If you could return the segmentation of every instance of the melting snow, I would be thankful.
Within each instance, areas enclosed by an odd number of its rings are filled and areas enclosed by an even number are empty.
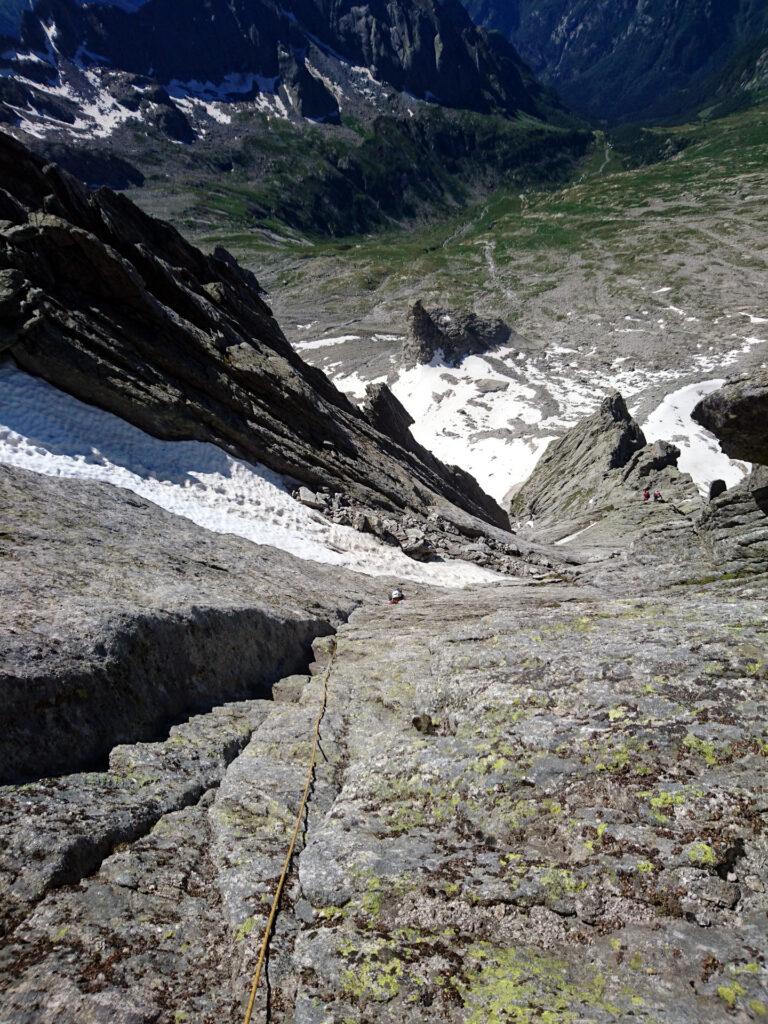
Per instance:
[[[331,337],[304,342],[298,342],[293,347],[298,351],[316,350],[322,348],[343,344],[352,341],[360,340],[358,335],[345,335],[341,336]]]
[[[158,440],[115,416],[88,405],[7,364],[0,367],[0,462],[46,475],[101,481],[127,489],[213,532],[234,534],[256,543],[271,545],[304,559],[341,566],[371,575],[384,575],[454,587],[499,581],[498,575],[461,561],[427,564],[414,562],[399,551],[355,530],[334,524],[291,498],[288,481],[264,467],[237,460],[210,443]]]
[[[695,422],[691,417],[693,409],[703,397],[719,389],[726,382],[722,378],[686,386],[668,395],[642,426],[648,441],[669,440],[681,449],[680,471],[690,473],[702,494],[707,494],[711,482],[716,479],[723,479],[729,488],[738,484],[750,469],[748,464],[731,460],[723,453],[715,436]]]

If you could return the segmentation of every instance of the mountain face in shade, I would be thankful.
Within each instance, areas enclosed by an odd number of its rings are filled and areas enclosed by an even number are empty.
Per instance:
[[[543,79],[556,87],[567,104],[585,114],[616,121],[672,116],[684,111],[697,94],[691,92],[692,84],[723,72],[734,58],[768,28],[768,4],[763,0],[650,0],[510,0],[465,0],[465,5],[477,23],[500,32],[515,45],[521,55]]]
[[[536,112],[535,84],[509,43],[475,28],[458,0],[438,4],[437,0],[376,0],[360,5],[347,0],[294,0],[288,10],[268,0],[194,0],[181,4],[174,0],[125,0],[119,3],[79,3],[75,0],[42,0],[13,18],[14,7],[7,6],[5,31],[15,23],[21,50],[40,55],[54,63],[63,60],[108,66],[162,83],[206,83],[221,87],[222,92],[273,92],[281,86],[294,105],[305,105],[307,116],[320,118],[338,116],[338,97],[333,78],[321,73],[309,54],[313,47],[354,67],[367,69],[372,78],[423,99],[432,99],[446,106],[486,112]]]
[[[198,223],[229,216],[236,229],[277,221],[296,229],[335,235],[364,232],[448,209],[516,174],[518,180],[561,180],[589,142],[589,132],[563,108],[553,91],[540,85],[506,38],[476,27],[459,0],[295,0],[282,6],[271,0],[131,0],[83,3],[78,0],[33,0],[21,11],[12,0],[0,0],[0,124],[91,187],[127,188],[168,182],[204,207],[186,219]],[[214,211],[208,201],[215,190],[227,193]]]

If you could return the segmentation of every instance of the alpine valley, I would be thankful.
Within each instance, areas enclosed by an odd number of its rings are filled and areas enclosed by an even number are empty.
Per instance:
[[[743,1024],[768,1018],[768,297],[768,0],[0,0],[0,1024],[663,1024]]]

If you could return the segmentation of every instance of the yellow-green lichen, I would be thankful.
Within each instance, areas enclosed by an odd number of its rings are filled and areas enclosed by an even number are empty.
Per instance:
[[[688,850],[688,857],[691,863],[698,866],[714,867],[717,863],[717,859],[715,851],[709,844],[699,841],[697,841],[690,846]]]
[[[242,942],[253,931],[256,926],[256,919],[253,917],[247,917],[235,932],[235,942]]]
[[[717,994],[730,1008],[734,1008],[739,998],[745,994],[746,990],[738,982],[734,982],[728,985],[722,985],[717,988]]]
[[[599,972],[589,971],[580,977],[574,977],[574,970],[565,962],[537,951],[497,948],[484,943],[470,948],[466,960],[476,965],[457,986],[467,1011],[466,1024],[574,1024],[584,1018],[583,1008],[599,1009],[617,1016],[622,1010],[606,998],[606,979]]]
[[[706,764],[711,767],[716,766],[719,762],[715,746],[713,742],[700,739],[692,734],[688,734],[683,741],[683,745],[692,752],[702,757]]]

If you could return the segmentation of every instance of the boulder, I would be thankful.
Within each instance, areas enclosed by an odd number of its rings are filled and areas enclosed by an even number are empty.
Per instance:
[[[703,399],[695,408],[692,414],[693,418],[717,437],[724,452],[732,458],[768,466],[768,370],[760,369],[749,375],[744,375],[731,380],[722,388]]]
[[[722,479],[718,479],[711,482],[709,490],[709,498],[710,502],[724,494],[727,490],[727,484]]]

